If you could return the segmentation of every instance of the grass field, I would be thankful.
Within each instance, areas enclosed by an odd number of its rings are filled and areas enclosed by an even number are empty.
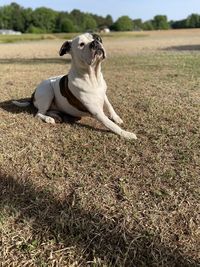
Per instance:
[[[0,35],[0,43],[12,43],[26,41],[36,41],[43,40],[62,39],[71,39],[77,35],[79,35],[76,33],[54,33],[50,34],[31,34],[11,35]],[[148,33],[140,32],[131,33],[129,32],[112,32],[108,34],[102,34],[101,33],[102,37],[112,38],[116,39],[117,38],[131,38],[144,37],[148,36]]]
[[[107,131],[100,123],[90,118],[85,118],[74,124],[58,124],[54,126],[46,124],[34,118],[35,111],[31,108],[21,109],[12,105],[9,100],[29,97],[38,83],[42,80],[55,75],[65,74],[69,68],[70,61],[59,57],[58,51],[63,41],[59,39],[4,44],[0,44],[0,215],[0,267],[22,267],[26,266],[79,267],[91,266],[148,267],[152,266],[165,267],[200,266],[200,192],[199,187],[200,163],[200,30],[174,31],[143,33],[137,39],[122,35],[118,38],[103,38],[108,52],[108,58],[102,67],[108,86],[108,95],[113,105],[124,121],[124,128],[137,133],[138,141],[127,141]]]

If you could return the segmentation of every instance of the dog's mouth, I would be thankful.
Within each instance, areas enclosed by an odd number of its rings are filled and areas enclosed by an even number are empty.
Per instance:
[[[106,53],[104,47],[99,42],[94,40],[94,41],[91,42],[89,46],[90,52],[90,58],[88,61],[87,59],[88,65],[92,65],[96,64],[100,62],[106,58]]]
[[[100,48],[92,49],[92,60],[93,62],[97,60],[102,60],[106,58],[106,54],[104,49],[99,47]]]
[[[88,65],[93,65],[105,59],[106,58],[106,54],[104,49],[102,48],[98,48],[96,49],[92,49],[91,52],[91,56],[90,58],[87,62]]]
[[[105,56],[105,52],[103,48],[98,48],[100,49],[95,50],[94,54],[94,58],[96,56],[102,57],[104,60]]]

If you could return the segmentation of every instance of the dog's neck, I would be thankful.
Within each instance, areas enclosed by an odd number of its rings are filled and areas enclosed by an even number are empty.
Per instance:
[[[94,65],[89,65],[86,67],[80,68],[80,66],[77,68],[75,63],[72,60],[72,64],[71,67],[69,71],[69,79],[70,77],[70,76],[74,78],[80,78],[86,80],[88,78],[96,83],[100,82],[102,78],[101,66],[101,62],[99,61]]]

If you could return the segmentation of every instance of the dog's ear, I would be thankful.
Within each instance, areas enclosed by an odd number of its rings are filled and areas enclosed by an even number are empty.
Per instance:
[[[102,38],[97,34],[93,33],[92,35],[93,39],[99,41],[101,44],[102,42]]]
[[[60,49],[59,54],[60,56],[64,56],[62,55],[69,53],[71,48],[71,43],[73,42],[69,41],[65,41],[67,42],[64,42]]]

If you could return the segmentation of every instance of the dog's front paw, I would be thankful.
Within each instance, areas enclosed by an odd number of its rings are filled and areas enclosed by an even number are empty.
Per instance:
[[[57,114],[54,114],[50,116],[54,119],[55,123],[62,123],[63,121],[62,117]]]
[[[136,141],[137,137],[134,133],[133,133],[125,131],[122,131],[122,132],[121,136],[127,139],[132,140],[130,139],[135,139]]]
[[[118,116],[113,116],[111,119],[116,123],[120,125],[123,124],[123,120],[117,115]]]
[[[55,124],[55,119],[49,116],[46,116],[45,121],[46,123]]]

